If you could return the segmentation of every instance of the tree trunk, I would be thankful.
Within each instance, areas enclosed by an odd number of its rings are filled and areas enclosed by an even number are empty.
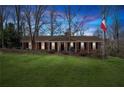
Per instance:
[[[1,15],[0,20],[0,26],[1,36],[1,40],[2,48],[4,48],[4,37],[3,24],[3,17]]]
[[[31,41],[32,49],[33,50],[37,49],[36,48],[35,39],[33,37]]]
[[[19,33],[20,29],[20,14],[21,10],[20,12],[20,6],[18,5],[15,6],[16,13],[17,25],[17,30]]]
[[[53,11],[51,11],[51,36],[53,36],[54,29],[53,28]]]

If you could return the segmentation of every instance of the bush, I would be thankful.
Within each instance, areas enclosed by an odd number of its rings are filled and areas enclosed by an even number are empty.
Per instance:
[[[57,51],[55,50],[52,50],[48,51],[48,53],[53,54]]]

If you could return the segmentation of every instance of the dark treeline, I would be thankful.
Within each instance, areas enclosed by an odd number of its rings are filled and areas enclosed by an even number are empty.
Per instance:
[[[52,36],[59,35],[64,35],[65,32],[69,32],[71,36],[72,35],[76,35],[83,36],[90,27],[87,25],[83,25],[85,21],[88,17],[79,18],[79,16],[78,14],[83,10],[81,6],[79,6],[76,8],[72,6],[61,6],[63,9],[62,13],[58,11],[57,12],[56,6],[41,6],[43,5],[27,6],[16,5],[14,6],[0,6],[0,47],[3,48],[20,48],[21,46],[21,38],[24,36],[29,36],[31,41],[32,45],[35,45],[35,39],[37,36],[44,35],[48,35]],[[120,32],[121,25],[120,24],[119,14],[120,6],[100,6],[101,11],[97,14],[101,16],[102,19],[103,12],[105,13],[106,17],[106,22],[109,15],[113,21],[112,20],[112,24],[110,27],[107,23],[107,29],[106,38],[109,39],[110,43],[106,46],[110,48],[108,49],[116,53],[119,52],[120,39],[120,33],[122,33],[124,31]],[[103,37],[103,34],[99,26],[98,26],[96,30],[93,35],[97,36],[101,38]],[[32,46],[32,48],[33,50],[35,46]],[[105,11],[103,11],[104,9],[102,8],[106,8]]]

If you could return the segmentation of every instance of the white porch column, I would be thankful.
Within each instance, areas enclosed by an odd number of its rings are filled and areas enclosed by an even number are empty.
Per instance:
[[[22,42],[22,44],[21,48],[24,49],[24,42]]]
[[[75,42],[75,54],[77,51],[77,42]]]
[[[60,42],[58,42],[57,45],[57,50],[59,53],[60,49]]]
[[[68,52],[67,51],[67,42],[64,42],[64,51]]]
[[[41,49],[44,50],[45,48],[45,42],[41,42]]]
[[[50,51],[50,42],[46,43],[48,44],[48,51]]]
[[[55,49],[55,42],[52,42],[52,49]]]
[[[81,42],[81,50],[84,50],[84,42]]]
[[[33,49],[32,48],[31,42],[28,43],[29,49]]]
[[[94,51],[96,48],[96,42],[94,42],[92,43],[93,49]]]

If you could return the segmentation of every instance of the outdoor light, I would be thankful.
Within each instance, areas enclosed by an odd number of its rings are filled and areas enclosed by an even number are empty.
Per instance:
[[[96,49],[96,44],[97,43],[93,42],[93,50]]]
[[[84,42],[81,42],[81,48],[84,48]]]
[[[55,42],[52,42],[52,49],[55,49]]]
[[[45,43],[43,41],[42,44],[41,48],[44,50],[45,48]]]
[[[29,49],[32,49],[32,46],[30,41],[29,44]]]
[[[73,47],[73,42],[71,42],[70,46]]]

